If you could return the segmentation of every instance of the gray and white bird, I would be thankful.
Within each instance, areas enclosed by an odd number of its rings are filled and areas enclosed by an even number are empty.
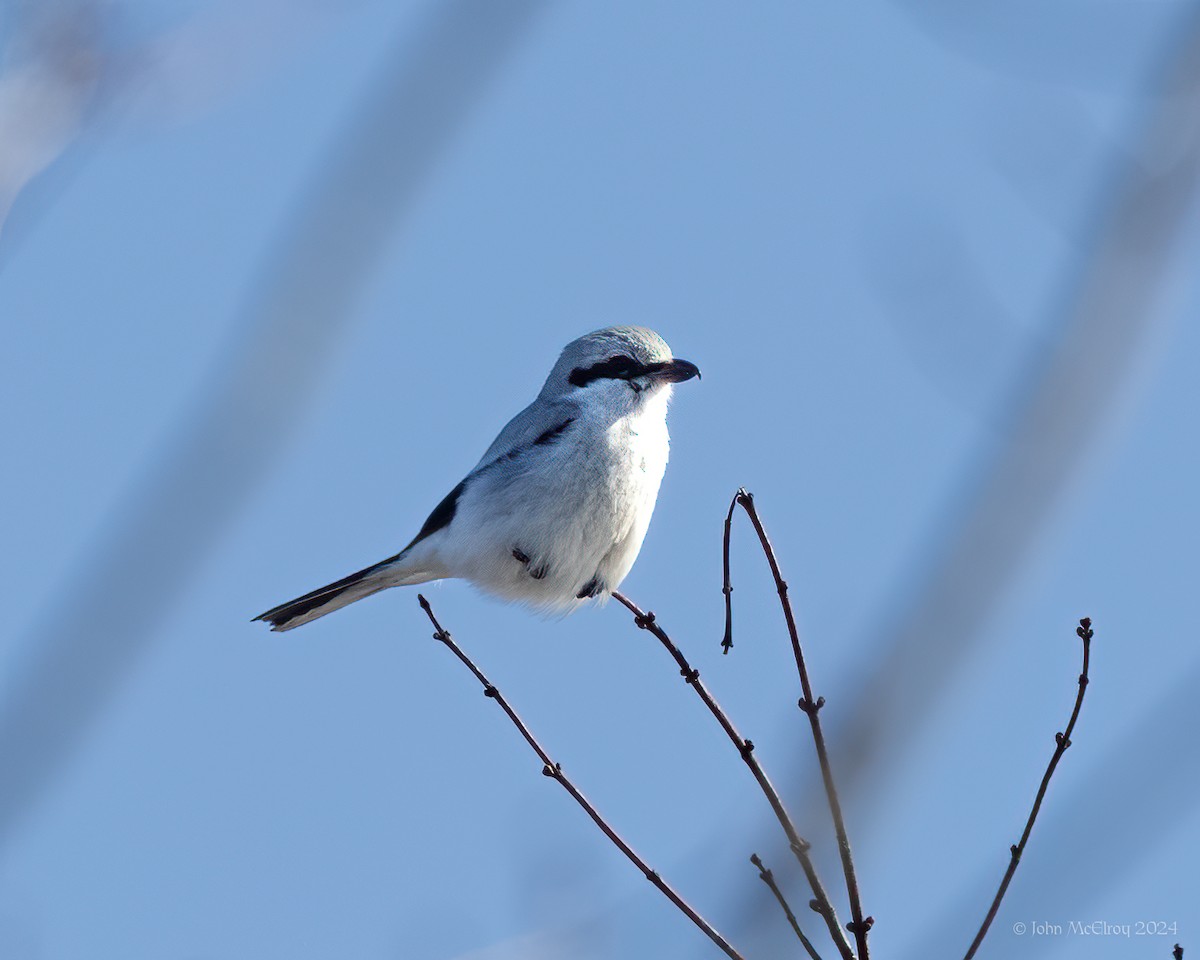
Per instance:
[[[536,399],[506,425],[471,472],[434,509],[411,543],[396,555],[257,616],[277,631],[292,629],[386,588],[459,577],[494,595],[550,611],[569,611],[592,599],[607,599],[630,571],[646,534],[668,458],[667,407],[673,385],[701,375],[695,364],[673,357],[667,343],[653,330],[619,325],[590,333],[567,344]]]

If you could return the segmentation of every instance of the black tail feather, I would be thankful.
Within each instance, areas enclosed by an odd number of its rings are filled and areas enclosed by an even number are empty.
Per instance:
[[[359,586],[382,568],[394,562],[397,558],[392,557],[289,601],[275,607],[255,617],[252,622],[264,621],[271,625],[273,630],[280,631],[290,629],[289,625],[300,625],[293,622],[303,618],[319,607],[329,604],[343,594]]]

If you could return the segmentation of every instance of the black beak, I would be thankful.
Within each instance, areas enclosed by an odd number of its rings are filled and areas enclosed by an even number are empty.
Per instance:
[[[656,365],[657,369],[652,373],[656,378],[670,383],[678,383],[701,377],[701,371],[696,365],[688,361],[680,359],[674,359],[670,361]]]

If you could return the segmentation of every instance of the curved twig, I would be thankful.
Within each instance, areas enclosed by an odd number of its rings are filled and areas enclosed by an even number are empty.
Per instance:
[[[1061,758],[1071,743],[1070,738],[1078,718],[1088,683],[1090,644],[1093,634],[1090,618],[1085,617],[1080,620],[1076,631],[1083,644],[1082,668],[1078,680],[1078,690],[1072,712],[1065,730],[1055,734],[1056,747],[1041,782],[1019,843],[1010,847],[1010,861],[990,908],[963,960],[971,960],[988,932],[1015,873],[1039,812],[1050,781]]]
[[[730,552],[732,519],[737,503],[736,495],[734,499],[730,504],[724,524],[722,560],[723,564],[723,589],[725,608],[724,634],[721,644],[723,654],[727,654],[733,645],[732,632],[732,608],[731,597],[732,591],[730,561]]]

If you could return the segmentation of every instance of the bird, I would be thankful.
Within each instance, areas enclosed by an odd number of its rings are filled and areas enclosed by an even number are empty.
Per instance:
[[[432,511],[411,542],[397,554],[255,616],[276,631],[290,630],[388,588],[457,577],[500,599],[519,602],[546,613],[568,613],[592,601],[603,602],[617,590],[635,562],[648,529],[668,459],[667,407],[674,385],[701,376],[696,364],[674,357],[667,343],[654,330],[637,326],[612,326],[585,334],[565,346],[535,400],[508,422],[475,466]]]

